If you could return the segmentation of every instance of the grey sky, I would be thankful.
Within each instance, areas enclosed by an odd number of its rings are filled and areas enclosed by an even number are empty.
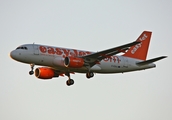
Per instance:
[[[0,46],[1,64],[0,89],[0,120],[29,120],[33,119],[42,120],[65,120],[69,119],[74,120],[86,120],[90,119],[107,120],[168,120],[172,120],[172,78],[171,71],[172,65],[171,52],[172,14],[172,0],[162,1],[158,0],[146,0],[142,1],[134,0],[127,1],[115,0],[97,0],[77,1],[66,0],[62,1],[56,0],[8,0],[0,1],[0,38],[1,42]],[[144,30],[149,30],[153,32],[148,55],[148,58],[152,58],[167,54],[168,58],[156,63],[157,67],[154,69],[130,73],[105,75],[97,74],[93,79],[87,80],[84,74],[76,74],[71,76],[75,81],[75,86],[67,87],[65,83],[68,77],[61,77],[53,79],[49,81],[43,81],[29,75],[30,67],[29,65],[14,61],[8,56],[9,52],[22,44],[35,42],[35,43],[94,51],[98,51],[124,44],[134,41]]]

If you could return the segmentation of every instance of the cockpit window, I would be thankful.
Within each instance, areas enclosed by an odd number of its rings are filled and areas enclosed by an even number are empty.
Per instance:
[[[18,47],[15,49],[22,49],[27,50],[27,47]]]

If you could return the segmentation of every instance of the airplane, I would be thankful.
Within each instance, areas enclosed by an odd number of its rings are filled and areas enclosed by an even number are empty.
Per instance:
[[[35,75],[37,78],[45,80],[50,79],[61,76],[65,76],[65,75],[69,78],[66,82],[67,85],[70,86],[74,84],[74,80],[72,79],[71,78],[70,74],[81,73],[85,73],[88,79],[93,77],[95,72],[96,73],[104,74],[117,73],[121,73],[135,71],[148,69],[156,67],[157,66],[153,63],[155,62],[162,59],[166,58],[168,56],[163,56],[154,58],[152,59],[146,60],[150,41],[151,39],[152,32],[148,31],[143,31],[136,41],[116,47],[100,51],[101,52],[93,52],[66,48],[50,46],[37,44],[25,44],[18,47],[14,50],[10,52],[10,57],[15,60],[23,63],[30,64],[31,68],[31,71],[29,71],[30,76],[31,75],[35,73]],[[34,70],[35,65],[43,66],[44,67],[39,67]],[[122,55],[116,55],[120,53],[122,53]]]

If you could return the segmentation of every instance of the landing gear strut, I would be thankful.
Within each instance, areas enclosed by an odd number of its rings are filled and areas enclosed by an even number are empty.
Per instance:
[[[29,71],[29,74],[32,75],[34,74],[33,68],[34,70],[34,64],[30,64],[31,68],[31,71]]]
[[[74,84],[74,80],[70,78],[70,73],[69,72],[64,75],[68,76],[68,80],[66,82],[67,85],[69,86]]]
[[[93,72],[90,72],[86,73],[86,75],[87,78],[91,78],[95,75],[94,74]]]

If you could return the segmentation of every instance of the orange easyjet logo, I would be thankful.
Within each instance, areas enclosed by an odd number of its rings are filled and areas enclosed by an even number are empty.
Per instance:
[[[85,51],[80,51],[72,49],[71,50],[62,48],[57,48],[42,46],[40,46],[39,49],[41,53],[47,53],[51,55],[60,55],[61,56],[62,55],[64,57],[71,56],[75,57],[76,56],[84,56],[90,54],[91,54],[91,52]]]
[[[68,50],[70,49],[60,48],[56,48],[45,46],[39,46],[39,49],[42,54],[55,55],[63,56],[64,58],[70,56],[74,57],[83,56],[91,54],[91,52],[85,51],[81,51],[73,49]],[[104,59],[105,62],[109,62],[120,63],[120,60],[118,56],[106,56],[108,57]]]
[[[131,52],[133,55],[140,47],[141,49],[142,43],[143,42],[140,43],[135,45],[133,49],[132,48]],[[143,36],[139,38],[139,41],[143,41],[147,39],[145,38],[149,37],[145,34],[143,34]]]
[[[141,41],[145,40],[148,36],[146,34],[142,34],[144,35],[138,39]]]

